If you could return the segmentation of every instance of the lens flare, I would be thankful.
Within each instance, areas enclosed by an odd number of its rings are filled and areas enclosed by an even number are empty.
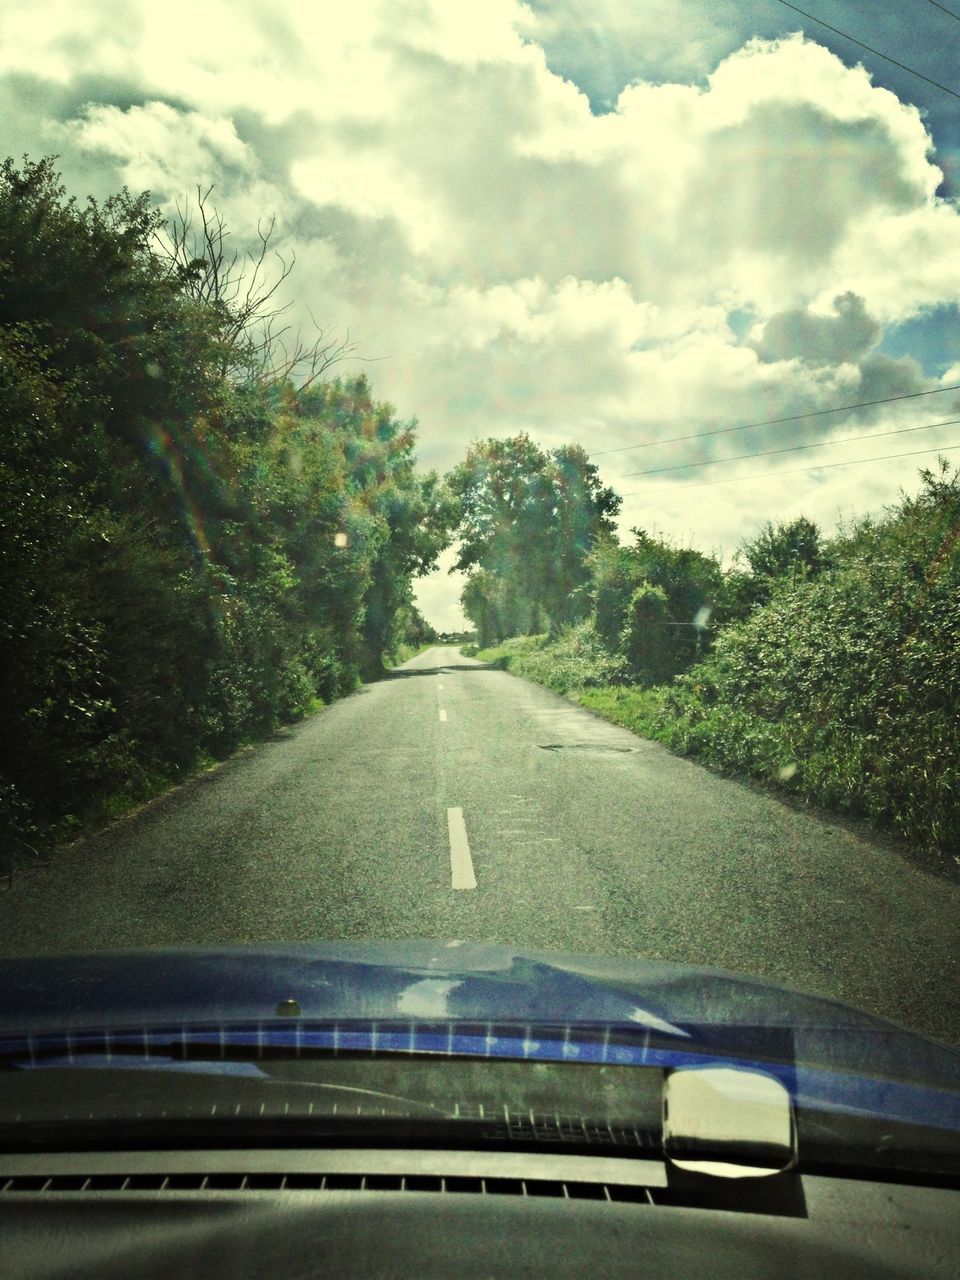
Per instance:
[[[184,475],[184,465],[182,452],[171,430],[159,423],[152,423],[145,436],[148,451],[161,467],[176,498],[178,509],[199,555],[209,557],[211,548],[204,526],[202,512],[196,501],[191,497]],[[219,485],[205,457],[202,463],[205,479]]]

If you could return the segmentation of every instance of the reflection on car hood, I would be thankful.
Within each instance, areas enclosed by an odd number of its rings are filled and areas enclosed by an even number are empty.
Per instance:
[[[452,1018],[469,1021],[551,1021],[573,1025],[651,1021],[665,1030],[681,1023],[887,1029],[891,1025],[848,1006],[755,979],[701,967],[524,950],[468,941],[336,942],[139,950],[0,960],[0,1030],[57,1030],[109,1022],[226,1021],[272,1017],[280,1001],[295,1001],[310,1019],[357,1019]]]
[[[469,942],[429,941],[332,942],[130,951],[0,960],[0,1035],[57,1033],[66,1029],[228,1023],[275,1018],[282,1003],[313,1022],[441,1021],[562,1026],[572,1034],[601,1026],[647,1032],[684,1049],[742,1049],[777,1043],[788,1033],[792,1060],[860,1073],[878,1071],[892,1079],[911,1079],[956,1089],[960,1080],[960,1053],[844,1004],[752,978],[703,967],[534,951]]]

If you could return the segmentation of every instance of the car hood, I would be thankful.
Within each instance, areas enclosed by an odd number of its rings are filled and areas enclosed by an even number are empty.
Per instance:
[[[615,1027],[674,1041],[678,1048],[743,1046],[748,1040],[776,1044],[789,1037],[791,1058],[860,1071],[865,1063],[955,1086],[960,1078],[960,1053],[845,1004],[763,980],[699,966],[536,951],[453,940],[417,940],[135,950],[0,960],[0,1034],[38,1034],[133,1025],[233,1023],[276,1018],[286,1008],[313,1022],[444,1021],[561,1026],[572,1035],[590,1028]]]
[[[873,1126],[892,1122],[924,1127],[953,1150],[960,1138],[960,1052],[852,1007],[756,978],[695,966],[535,951],[452,940],[336,942],[126,951],[0,960],[0,1059],[7,1064],[95,1065],[116,1066],[118,1053],[128,1068],[139,1053],[144,1067],[189,1051],[206,1061],[205,1071],[258,1073],[246,1059],[266,1045],[298,1057],[303,1052],[548,1060],[667,1069],[723,1065],[771,1074],[783,1084],[800,1110],[865,1119]]]

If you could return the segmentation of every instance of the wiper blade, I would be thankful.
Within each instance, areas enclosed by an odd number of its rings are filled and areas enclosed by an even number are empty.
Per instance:
[[[0,1037],[0,1070],[33,1067],[45,1062],[66,1066],[83,1059],[102,1058],[108,1063],[125,1058],[172,1062],[199,1060],[216,1063],[352,1055],[385,1055],[478,1058],[588,1063],[616,1066],[692,1066],[718,1054],[738,1056],[737,1047],[722,1043],[710,1046],[694,1040],[682,1029],[617,1024],[570,1028],[560,1025],[393,1022],[325,1022],[285,1019],[229,1024],[113,1028]],[[789,1053],[778,1052],[764,1059],[770,1069],[789,1064]],[[755,1055],[757,1045],[749,1043],[748,1050]]]

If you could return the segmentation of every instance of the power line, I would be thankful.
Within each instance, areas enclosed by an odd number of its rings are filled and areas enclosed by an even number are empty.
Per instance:
[[[929,0],[930,3],[945,13],[959,21],[960,21],[960,14],[959,14],[943,5],[936,0]]]
[[[591,456],[596,457],[633,450],[705,438],[722,434],[727,434],[765,426],[776,425],[834,413],[838,413],[951,391],[960,390],[960,384],[954,384],[949,386],[862,402],[728,427],[719,428],[661,440],[653,440],[633,445],[592,452]]]
[[[932,448],[889,455],[880,455],[863,459],[815,465],[810,467],[755,474],[750,476],[730,477],[717,480],[700,482],[683,488],[689,489],[754,480],[786,475],[805,474],[815,471],[843,467],[850,467],[877,461],[895,459],[931,453],[944,453],[960,449],[960,443],[952,446],[936,446]],[[619,495],[623,498],[664,493],[661,487]]]
[[[886,437],[960,423],[960,417],[939,422],[879,432],[874,432],[852,437],[842,437],[836,440],[820,441],[737,455],[729,457],[675,465],[654,469],[625,473],[619,479],[637,476],[662,474],[668,472],[723,464],[728,462],[810,449],[827,447],[831,445]]]
[[[940,83],[887,55],[873,47],[865,44],[854,37],[807,12],[786,0],[778,0],[782,4],[821,26],[848,40],[899,68],[960,100],[960,93]]]

